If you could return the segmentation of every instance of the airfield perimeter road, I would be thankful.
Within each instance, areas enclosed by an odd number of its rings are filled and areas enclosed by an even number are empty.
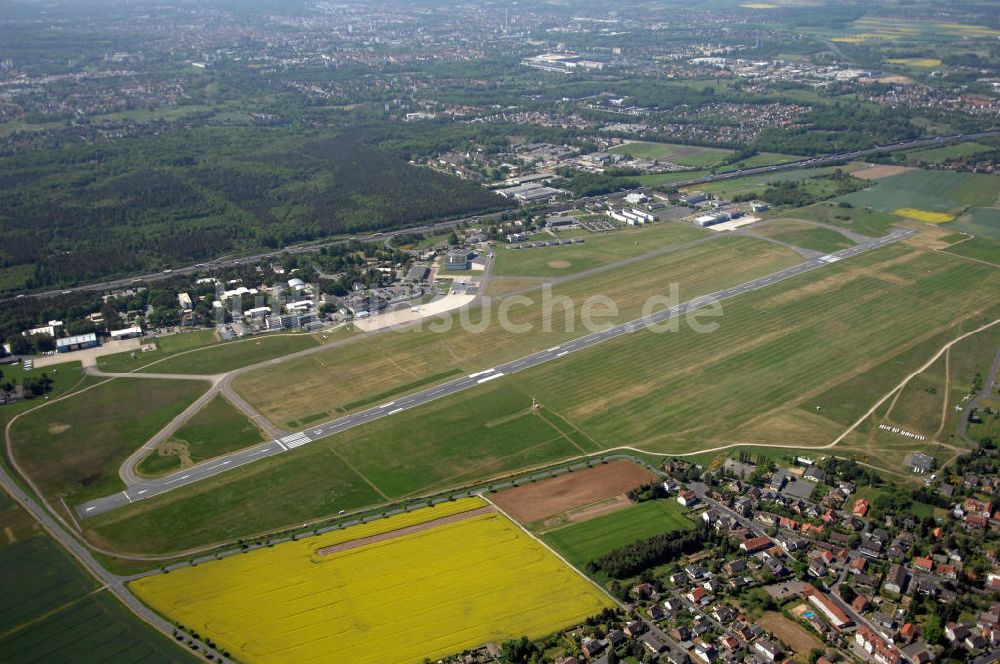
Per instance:
[[[337,419],[220,457],[159,478],[143,480],[123,491],[76,506],[80,518],[87,518],[211,477],[252,462],[286,452],[314,441],[378,419],[394,415],[437,399],[455,394],[477,386],[599,344],[655,325],[688,313],[714,301],[720,301],[758,290],[846,258],[896,242],[912,235],[914,231],[895,228],[889,235],[826,255],[811,259],[794,266],[651,314],[601,331],[592,333],[554,347],[528,355],[516,360],[446,382],[369,409]]]
[[[982,132],[913,139],[840,153],[834,153],[777,164],[729,171],[694,179],[669,183],[672,188],[700,185],[734,178],[765,174],[808,167],[815,167],[853,160],[883,152],[938,146],[1000,135],[1000,129],[992,129]],[[77,291],[97,291],[125,287],[138,282],[148,282],[259,261],[285,254],[299,254],[346,242],[343,237],[329,240],[292,245],[270,252],[247,256],[219,258],[205,263],[175,268],[161,272],[142,274],[62,289],[56,289],[21,294],[16,297],[49,297]],[[365,242],[386,241],[396,235],[418,232],[438,233],[469,223],[475,223],[480,217],[475,216],[349,238]],[[579,198],[548,206],[536,211],[540,213],[557,212],[573,209],[579,204],[603,199],[604,195]],[[0,299],[0,304],[17,298]]]

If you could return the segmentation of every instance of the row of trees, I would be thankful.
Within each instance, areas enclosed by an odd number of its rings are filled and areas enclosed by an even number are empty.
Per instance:
[[[640,540],[615,550],[588,563],[587,570],[592,574],[601,571],[614,578],[626,578],[637,574],[648,568],[670,562],[703,549],[707,546],[714,544],[718,536],[710,527],[703,525],[695,529],[680,534],[676,531],[664,533],[645,539]]]

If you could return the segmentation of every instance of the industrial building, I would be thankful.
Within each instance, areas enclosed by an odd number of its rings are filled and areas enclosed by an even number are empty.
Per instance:
[[[413,265],[409,270],[404,280],[410,282],[418,283],[419,282],[424,282],[428,280],[430,273],[430,267],[425,265]]]
[[[579,220],[575,217],[569,216],[555,216],[547,219],[545,223],[545,227],[550,229],[563,228],[568,228],[576,226]]]
[[[522,203],[529,203],[552,200],[563,194],[561,190],[534,183],[527,183],[504,189],[497,190],[497,193],[507,198],[512,198]]]
[[[100,343],[95,333],[87,333],[89,334],[77,335],[56,340],[56,350],[60,353],[64,353],[91,348],[98,347]]]
[[[135,326],[131,326],[131,327],[110,331],[110,336],[112,340],[119,340],[140,337],[143,333],[141,327]]]
[[[450,251],[446,256],[445,261],[445,270],[465,270],[469,269],[469,252],[466,250],[459,249]]]

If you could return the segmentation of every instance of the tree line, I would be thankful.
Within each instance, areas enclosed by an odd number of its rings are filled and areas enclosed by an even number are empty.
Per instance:
[[[704,523],[696,529],[680,533],[673,531],[660,534],[646,539],[642,539],[608,553],[588,563],[587,571],[592,574],[602,571],[610,577],[619,579],[633,576],[649,568],[673,561],[701,550],[717,541],[719,535]]]

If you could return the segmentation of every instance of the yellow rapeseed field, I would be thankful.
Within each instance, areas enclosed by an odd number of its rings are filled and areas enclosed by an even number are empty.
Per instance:
[[[238,661],[255,662],[408,663],[437,658],[485,643],[518,636],[539,637],[574,623],[613,604],[610,599],[501,514],[484,513],[324,556],[315,555],[318,548],[375,533],[352,528],[330,534],[339,538],[314,537],[137,580],[130,585],[139,597],[165,616],[212,639]],[[424,521],[445,515],[435,507]],[[424,509],[406,515],[411,526]],[[476,500],[470,509],[484,505]]]
[[[939,67],[942,63],[941,59],[933,58],[891,58],[886,61],[892,64],[897,64],[925,68],[930,68]]]
[[[944,223],[954,220],[954,215],[912,208],[904,208],[895,210],[894,214],[912,219],[929,223]]]

